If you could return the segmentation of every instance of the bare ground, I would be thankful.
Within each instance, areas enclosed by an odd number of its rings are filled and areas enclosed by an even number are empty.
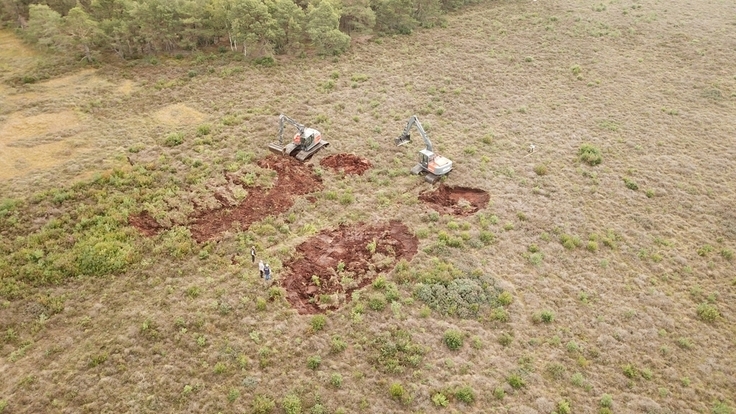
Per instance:
[[[284,264],[284,273],[278,283],[286,289],[287,299],[300,314],[318,313],[336,309],[350,301],[352,292],[369,284],[381,273],[389,272],[400,259],[410,260],[417,252],[418,240],[405,225],[397,221],[392,221],[387,224],[379,225],[357,224],[348,226],[344,225],[334,230],[325,230],[297,246],[294,258]]]
[[[372,167],[372,163],[368,159],[352,154],[333,154],[321,160],[320,165],[330,168],[334,171],[341,172],[348,174],[362,175],[363,174]]]
[[[443,214],[451,214],[459,216],[463,216],[472,214],[486,207],[489,201],[490,197],[488,193],[481,189],[457,186],[457,187],[441,184],[435,189],[427,190],[419,194],[419,199],[430,205],[434,209]]]
[[[247,229],[251,224],[268,216],[275,216],[287,210],[293,205],[295,196],[302,195],[317,191],[322,188],[321,180],[310,167],[291,157],[272,155],[257,162],[261,167],[275,170],[278,174],[274,185],[271,189],[249,188],[249,195],[239,204],[231,208],[224,207],[216,210],[197,211],[191,221],[190,229],[194,239],[200,243],[214,238],[219,234],[230,229],[237,222],[241,229]]]

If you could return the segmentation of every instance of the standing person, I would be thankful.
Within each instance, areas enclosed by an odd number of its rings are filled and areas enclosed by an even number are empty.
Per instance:
[[[252,263],[254,263],[255,262],[256,252],[254,245],[253,247],[252,245],[250,253],[252,258]]]
[[[264,267],[264,277],[266,282],[270,281],[271,274],[271,270],[268,263],[266,263]]]
[[[262,260],[260,260],[258,265],[259,267],[260,277],[263,278],[264,276],[264,264]]]

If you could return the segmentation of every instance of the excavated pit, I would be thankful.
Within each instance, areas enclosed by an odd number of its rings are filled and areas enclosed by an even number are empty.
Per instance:
[[[346,174],[361,175],[373,166],[370,161],[353,154],[333,154],[321,160],[320,165],[331,169],[337,172],[342,172]]]
[[[418,198],[429,205],[434,209],[440,213],[461,216],[470,215],[487,206],[490,196],[486,191],[474,188],[464,187],[451,187],[441,184],[436,190],[421,192]]]
[[[247,229],[253,223],[271,215],[277,215],[286,211],[293,205],[295,197],[317,191],[322,190],[322,180],[315,173],[311,167],[301,163],[293,158],[275,155],[271,155],[257,162],[260,167],[275,170],[277,174],[273,187],[269,189],[258,187],[247,187],[248,196],[239,203],[234,204],[223,195],[215,192],[214,197],[220,203],[220,207],[213,209],[199,209],[191,216],[189,227],[193,238],[200,243],[213,239],[238,223],[241,229]],[[129,218],[129,224],[137,228],[143,235],[152,236],[164,229],[148,212],[145,211]],[[242,185],[237,179],[232,179],[226,174],[227,179],[235,184]]]
[[[392,221],[387,224],[379,225],[360,224],[349,226],[343,225],[335,230],[325,230],[296,247],[296,257],[291,261],[284,263],[284,273],[280,280],[280,285],[286,289],[286,298],[300,314],[314,314],[337,308],[350,301],[352,292],[369,284],[382,272],[390,271],[400,259],[410,260],[417,252],[418,240],[402,222]]]
[[[286,211],[293,205],[295,197],[317,191],[322,189],[322,179],[314,173],[311,167],[301,163],[294,158],[276,155],[270,155],[256,163],[261,167],[274,170],[278,173],[273,186],[270,190],[259,187],[248,187],[248,196],[239,203],[231,208],[223,208],[195,213],[189,227],[193,238],[200,243],[214,238],[233,227],[234,223],[238,222],[241,229],[247,229],[253,223],[272,215],[277,215]]]
[[[145,210],[140,213],[136,215],[130,216],[128,220],[129,224],[133,226],[139,230],[143,235],[148,236],[153,236],[159,233],[164,229],[148,211]]]

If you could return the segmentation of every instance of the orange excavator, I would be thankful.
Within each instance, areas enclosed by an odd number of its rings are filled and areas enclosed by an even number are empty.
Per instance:
[[[436,183],[442,176],[446,176],[452,170],[453,164],[449,159],[434,153],[431,141],[416,115],[413,115],[408,121],[404,130],[400,136],[395,139],[395,143],[399,146],[411,143],[410,130],[414,124],[425,142],[426,149],[419,151],[419,161],[417,165],[410,170],[414,175],[424,175],[425,181],[432,184]]]
[[[279,117],[279,125],[278,142],[272,142],[269,146],[269,150],[279,154],[293,156],[300,161],[304,161],[308,159],[322,148],[329,145],[328,141],[323,140],[320,132],[315,129],[306,127],[282,113]],[[285,144],[283,138],[285,123],[289,123],[298,129],[291,143]]]

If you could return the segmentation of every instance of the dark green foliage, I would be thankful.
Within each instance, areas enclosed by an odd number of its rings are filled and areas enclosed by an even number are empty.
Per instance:
[[[405,330],[392,328],[387,332],[383,332],[378,335],[370,342],[369,347],[372,351],[369,360],[378,370],[388,373],[402,373],[406,367],[418,367],[426,351],[422,346],[412,341],[411,334]]]
[[[472,404],[475,400],[476,396],[475,395],[475,391],[469,386],[464,386],[457,389],[454,394],[456,399],[466,404]]]
[[[490,276],[471,274],[449,280],[443,278],[428,278],[428,281],[437,280],[433,283],[418,283],[413,294],[433,309],[445,314],[465,318],[470,318],[477,315],[481,308],[488,308],[497,304],[499,291],[495,287],[495,282]]]
[[[457,350],[461,348],[463,344],[463,333],[457,330],[451,329],[445,332],[443,336],[443,341],[448,348],[453,351]]]
[[[578,155],[580,160],[592,166],[599,165],[602,161],[602,155],[600,149],[596,147],[591,144],[586,143],[586,144],[581,145]]]

